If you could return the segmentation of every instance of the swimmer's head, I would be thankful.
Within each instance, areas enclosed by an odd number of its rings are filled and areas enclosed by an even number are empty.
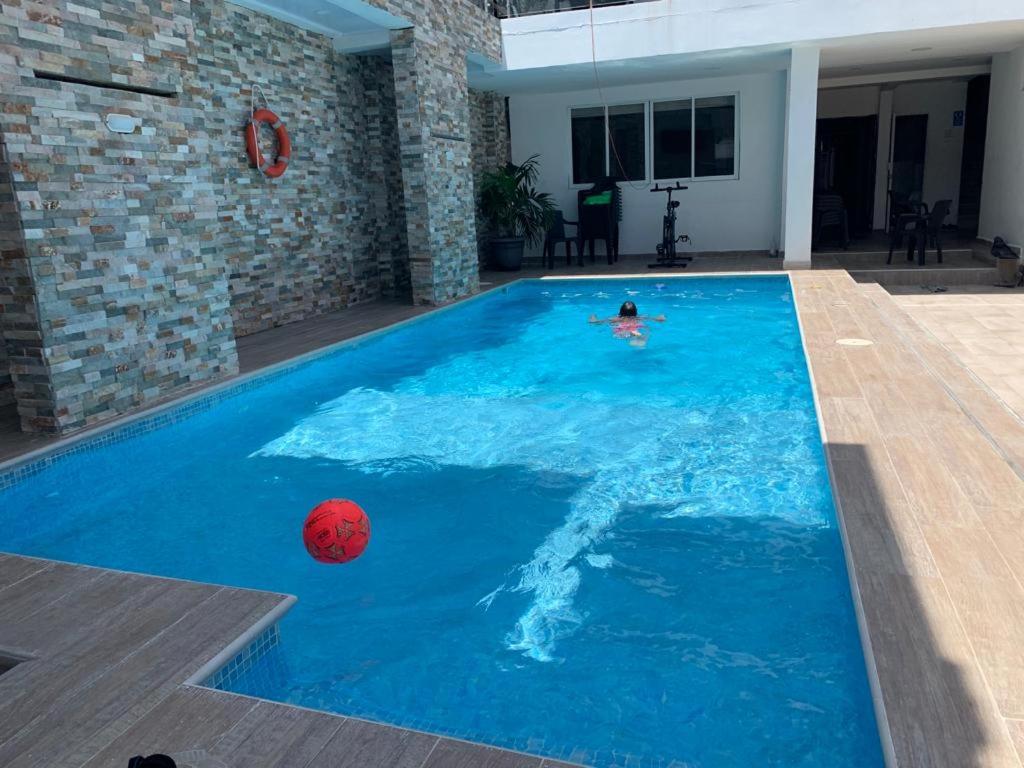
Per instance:
[[[619,312],[619,317],[637,317],[637,306],[631,301],[626,301],[621,306]]]

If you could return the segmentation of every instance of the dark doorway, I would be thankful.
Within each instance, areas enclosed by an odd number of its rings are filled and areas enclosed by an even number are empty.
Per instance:
[[[840,195],[846,210],[851,237],[865,236],[871,232],[874,205],[878,120],[876,115],[865,116],[821,119],[817,121],[817,149],[815,173],[815,192]]]
[[[964,138],[957,223],[960,235],[967,238],[977,237],[979,222],[985,149],[990,82],[990,75],[982,75],[969,80],[964,121]]]
[[[895,118],[894,125],[892,168],[890,187],[896,199],[922,201],[927,138],[928,114],[899,116]]]

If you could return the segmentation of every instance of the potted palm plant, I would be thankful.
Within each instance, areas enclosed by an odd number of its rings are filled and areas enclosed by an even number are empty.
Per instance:
[[[535,188],[538,170],[537,154],[518,165],[509,163],[484,175],[481,186],[481,199],[482,209],[496,236],[491,241],[494,267],[510,271],[521,269],[525,245],[541,242],[554,219],[555,207],[550,194],[538,192]]]

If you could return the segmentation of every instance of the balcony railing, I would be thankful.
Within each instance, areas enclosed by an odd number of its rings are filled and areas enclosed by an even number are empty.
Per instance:
[[[590,5],[590,0],[492,0],[492,8],[496,16],[504,18],[587,9]],[[653,0],[593,0],[593,7],[619,5],[627,5],[642,2],[649,2]]]

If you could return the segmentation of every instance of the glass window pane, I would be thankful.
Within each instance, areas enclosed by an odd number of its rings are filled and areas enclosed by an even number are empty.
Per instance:
[[[605,126],[604,109],[600,107],[592,108],[572,109],[571,117],[573,183],[578,184],[592,183],[605,175]]]
[[[643,104],[611,106],[608,111],[609,127],[609,176],[627,180],[644,180],[646,176],[645,141],[645,108]]]
[[[699,99],[695,100],[695,173],[696,177],[709,176],[730,176],[735,174],[735,96]]]
[[[654,179],[663,179],[689,178],[692,172],[691,161],[691,133],[692,129],[691,108],[691,100],[686,100],[655,103],[653,107],[653,153]]]

